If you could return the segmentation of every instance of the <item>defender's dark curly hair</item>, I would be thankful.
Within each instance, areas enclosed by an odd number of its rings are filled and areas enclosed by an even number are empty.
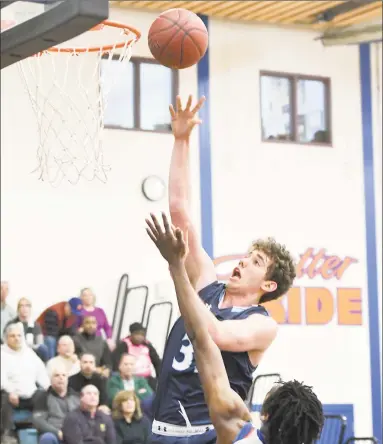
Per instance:
[[[274,238],[270,237],[266,239],[261,239],[254,242],[251,247],[250,252],[256,250],[263,252],[267,257],[271,259],[271,263],[267,271],[266,280],[270,280],[276,282],[277,286],[276,290],[264,294],[258,303],[263,303],[274,300],[285,294],[289,289],[291,287],[296,276],[296,266],[292,256],[285,246],[276,242]]]
[[[267,442],[273,444],[311,444],[320,437],[324,422],[323,408],[321,403],[311,388],[295,380],[284,383],[283,382],[271,391],[264,401],[262,408],[262,415],[265,416],[266,436]]]

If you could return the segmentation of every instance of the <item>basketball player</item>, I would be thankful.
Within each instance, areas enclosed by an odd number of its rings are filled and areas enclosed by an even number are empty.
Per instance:
[[[200,296],[199,309],[205,318],[210,335],[221,351],[231,387],[242,399],[246,398],[252,382],[252,375],[265,352],[276,336],[277,326],[261,303],[275,299],[286,293],[295,278],[295,265],[288,251],[272,239],[260,240],[253,243],[246,257],[241,260],[226,285],[217,282],[214,264],[202,247],[190,217],[189,184],[189,138],[194,127],[201,123],[196,114],[206,101],[202,97],[193,109],[191,95],[184,109],[178,96],[175,109],[170,105],[173,132],[175,139],[170,168],[169,187],[169,203],[172,223],[189,233],[189,250],[185,265],[189,280]],[[207,407],[195,363],[193,347],[186,333],[184,323],[181,317],[173,326],[165,348],[155,401],[152,442],[172,444],[187,442],[191,444],[213,444],[216,438],[214,428],[211,424]],[[244,190],[239,186],[238,193],[251,197],[254,189]],[[263,217],[265,210],[259,209]],[[240,230],[240,218],[237,224]]]
[[[296,381],[291,381],[274,388],[267,395],[262,408],[261,418],[263,423],[260,430],[256,430],[251,421],[251,415],[240,396],[231,389],[221,354],[209,333],[206,317],[200,307],[198,295],[192,287],[185,266],[185,259],[187,255],[187,245],[179,228],[170,227],[166,216],[163,214],[164,230],[152,215],[153,223],[149,223],[148,234],[169,264],[169,268],[174,281],[178,302],[188,336],[193,345],[196,363],[209,411],[210,417],[217,433],[217,444],[245,443],[250,444],[312,444],[319,437],[324,421],[322,405],[310,387],[305,386]]]

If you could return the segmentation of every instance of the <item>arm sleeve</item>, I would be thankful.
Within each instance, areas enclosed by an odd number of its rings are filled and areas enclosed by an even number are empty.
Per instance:
[[[112,406],[113,400],[118,392],[121,391],[120,385],[119,384],[117,378],[113,377],[111,377],[107,382],[107,387],[108,405],[111,406]]]
[[[106,388],[107,379],[101,376],[100,385],[99,405],[108,405],[107,386]]]
[[[103,319],[103,323],[102,328],[104,331],[108,339],[112,338],[112,333],[113,335],[112,328],[109,323],[106,315],[104,310],[100,308],[100,310],[102,313]]]
[[[49,336],[57,337],[59,333],[59,326],[58,317],[57,313],[53,310],[48,310],[45,315],[44,324],[46,335]]]
[[[114,350],[112,355],[113,367],[113,371],[118,371],[119,363],[120,360],[122,355],[128,351],[126,343],[124,341],[120,341],[117,345],[115,350]]]
[[[107,416],[107,422],[106,439],[106,443],[111,444],[117,444],[115,427],[113,422],[110,416]]]
[[[12,385],[9,380],[6,376],[7,372],[7,363],[6,365],[7,360],[6,356],[4,356],[2,352],[1,355],[1,370],[0,374],[1,380],[1,390],[11,394],[12,390]]]
[[[49,389],[50,384],[50,380],[48,376],[47,370],[44,364],[38,356],[33,352],[34,358],[35,356],[36,368],[36,382],[45,390]]]
[[[161,360],[158,354],[153,346],[149,341],[147,344],[149,349],[149,353],[151,361],[155,369],[156,375],[158,377],[160,373],[161,365]]]
[[[59,430],[52,426],[48,420],[48,415],[47,396],[48,396],[46,392],[40,392],[35,401],[32,420],[34,426],[38,431],[40,433],[54,433],[56,436]]]
[[[108,345],[105,340],[104,345],[104,347],[103,354],[102,354],[100,362],[101,366],[104,366],[112,370],[113,365],[112,360],[112,355]]]
[[[76,336],[75,336],[72,338],[75,346],[75,353],[79,356],[84,352],[83,348],[80,343],[80,342]]]
[[[65,444],[85,444],[83,439],[81,426],[73,415],[70,415],[65,418],[62,429],[63,435],[64,440]]]
[[[149,384],[145,378],[142,378],[142,388],[146,390],[148,394],[152,394],[153,392],[153,391]]]

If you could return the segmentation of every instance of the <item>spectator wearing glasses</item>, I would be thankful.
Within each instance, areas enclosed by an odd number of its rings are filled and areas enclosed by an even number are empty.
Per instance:
[[[17,308],[17,316],[12,320],[8,324],[21,322],[24,328],[24,332],[25,336],[26,344],[33,349],[43,362],[48,362],[49,356],[48,347],[44,343],[44,338],[41,327],[37,322],[33,321],[31,311],[32,308],[31,301],[26,298],[21,298],[18,303]]]

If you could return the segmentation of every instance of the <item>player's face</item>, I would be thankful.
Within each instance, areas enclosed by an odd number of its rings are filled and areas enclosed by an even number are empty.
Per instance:
[[[262,251],[254,250],[239,262],[238,266],[234,269],[230,278],[227,284],[228,290],[234,290],[246,293],[263,294],[272,291],[276,288],[276,283],[266,280],[268,269],[271,264],[271,259],[264,253]]]

